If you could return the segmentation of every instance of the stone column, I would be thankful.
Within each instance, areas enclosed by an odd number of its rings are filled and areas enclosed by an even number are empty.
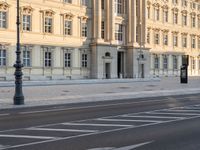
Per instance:
[[[101,0],[100,0],[95,3],[98,3],[97,14],[98,20],[97,27],[98,25],[97,32],[98,34],[97,35],[99,40],[101,37],[101,31],[102,17],[102,13],[101,4]]]

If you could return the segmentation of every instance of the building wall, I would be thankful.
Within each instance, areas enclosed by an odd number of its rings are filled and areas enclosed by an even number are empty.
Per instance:
[[[182,63],[182,55],[189,55],[190,60],[189,61],[189,75],[200,75],[199,61],[200,59],[200,16],[200,1],[189,0],[185,1],[186,0],[181,0],[177,1],[178,3],[174,1],[163,1],[147,0],[146,11],[146,19],[147,17],[146,26],[146,47],[149,47],[151,50],[151,74],[159,76],[160,75],[168,76],[169,75],[175,75],[179,76],[180,72],[180,67]],[[155,57],[159,57],[159,68],[155,67]],[[177,64],[178,68],[174,67],[173,58],[177,56]],[[166,56],[168,59],[168,66],[164,68],[164,60]],[[154,42],[156,39],[155,34],[159,34],[159,43]],[[187,42],[186,46],[184,46],[183,37],[187,37]],[[184,23],[183,15],[187,17],[187,24]],[[192,37],[194,39],[195,47],[192,46]],[[166,42],[165,34],[168,36],[167,43]],[[194,58],[194,62],[193,68],[191,63]],[[196,20],[193,23],[193,17]],[[174,38],[177,37],[177,40]]]
[[[21,28],[20,39],[21,37],[21,48],[22,52],[28,49],[30,53],[26,53],[26,57],[30,54],[30,65],[25,65],[23,71],[25,80],[73,79],[84,78],[137,78],[155,76],[180,76],[180,67],[182,63],[182,55],[189,55],[189,75],[200,75],[200,1],[187,0],[187,6],[183,6],[183,0],[180,0],[176,5],[173,1],[155,0],[126,0],[122,1],[112,0],[86,0],[84,5],[81,0],[73,0],[69,3],[62,0],[36,0],[32,1],[26,0],[20,0]],[[6,19],[5,26],[0,23],[0,80],[13,80],[15,58],[16,44],[16,0],[0,0],[0,12],[6,12]],[[30,31],[24,30],[23,15],[30,15]],[[44,32],[50,28],[45,27],[45,18],[52,18],[52,27],[50,33]],[[66,35],[65,30],[68,34],[67,26],[65,26],[67,21],[71,22],[70,34]],[[81,35],[85,33],[82,27],[83,23],[87,24],[87,36]],[[187,25],[184,25],[182,16],[187,15]],[[183,47],[183,37],[187,37],[187,45]],[[45,57],[51,57],[51,62],[45,61]],[[4,63],[4,51],[6,51],[6,63]],[[193,25],[192,18],[195,18],[195,28]],[[168,12],[166,22],[165,12]],[[156,44],[156,34],[158,39]],[[177,41],[174,40],[176,35]],[[177,13],[177,18],[174,17]]]

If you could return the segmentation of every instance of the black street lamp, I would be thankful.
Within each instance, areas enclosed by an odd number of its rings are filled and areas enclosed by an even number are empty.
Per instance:
[[[15,70],[15,74],[14,72],[15,78],[15,94],[13,100],[14,98],[14,105],[20,105],[24,104],[24,98],[22,88],[22,75],[23,77],[22,69],[23,65],[21,61],[21,57],[20,42],[20,23],[19,6],[19,0],[17,0],[17,19],[16,23],[17,27],[17,40],[16,49],[17,47],[16,52],[16,64],[14,64]]]

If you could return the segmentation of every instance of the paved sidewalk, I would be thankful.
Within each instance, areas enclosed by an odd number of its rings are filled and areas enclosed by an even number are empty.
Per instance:
[[[13,104],[14,86],[14,82],[0,82],[0,109],[26,107],[46,105],[62,104],[84,102],[89,102],[110,100],[114,100],[134,98],[151,97],[157,96],[178,95],[189,94],[200,93],[200,77],[191,77],[188,84],[180,84],[180,80],[179,77],[166,77],[159,79],[144,79],[146,80],[138,79],[121,79],[99,80],[71,80],[47,81],[29,81],[24,82],[23,90],[25,98],[25,105],[21,106],[14,106]]]

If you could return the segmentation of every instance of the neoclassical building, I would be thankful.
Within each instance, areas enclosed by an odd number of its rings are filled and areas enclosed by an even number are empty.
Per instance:
[[[21,38],[21,45],[24,80],[72,79],[91,78],[147,78],[153,76],[179,76],[182,62],[182,55],[189,55],[189,75],[200,75],[200,1],[188,0],[36,0],[32,1],[28,0],[20,0]],[[14,69],[16,45],[16,0],[0,0],[0,80],[14,80]]]

